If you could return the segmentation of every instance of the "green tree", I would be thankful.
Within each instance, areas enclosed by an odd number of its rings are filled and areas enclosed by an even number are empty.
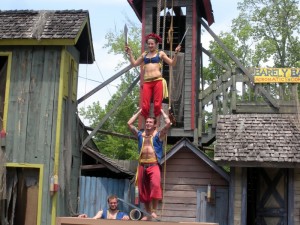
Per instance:
[[[240,59],[242,58],[246,58],[244,55],[244,51],[243,51],[238,47],[239,45],[239,39],[230,33],[225,32],[221,32],[219,36],[221,40],[225,45],[236,57]],[[215,62],[214,60],[210,59],[209,64],[209,66],[203,70],[205,75],[204,79],[207,85],[211,83],[213,79],[217,79],[224,74],[225,70],[222,66]],[[223,63],[230,68],[232,67],[233,62],[230,57],[220,46],[216,41],[211,41],[209,46],[209,50],[211,53],[213,55]]]
[[[300,42],[299,38],[300,28],[300,18],[299,1],[293,0],[241,0],[238,4],[239,16],[233,20],[230,32],[222,32],[219,36],[222,41],[233,54],[246,67],[258,67],[262,66],[277,67],[300,67]],[[223,49],[219,45],[216,41],[210,42],[209,51],[217,58],[232,69],[235,69],[235,64]],[[210,60],[209,66],[203,70],[206,84],[210,84],[212,79],[216,79],[224,74],[224,68],[214,61]],[[278,85],[269,85],[270,89],[274,96],[277,95],[275,90]],[[254,93],[249,93],[250,97]],[[250,88],[248,92],[252,92]]]
[[[300,42],[299,38],[300,28],[300,18],[299,1],[293,0],[243,0],[238,3],[239,16],[233,20],[230,32],[222,32],[219,36],[222,41],[226,46],[241,62],[246,67],[258,67],[264,64],[270,67],[300,67]],[[233,61],[215,41],[211,41],[209,51],[224,63],[230,67],[233,65]],[[219,77],[223,73],[223,69],[216,63],[211,60],[206,72],[207,83],[213,78]]]
[[[262,66],[277,67],[300,67],[300,42],[299,38],[300,28],[300,18],[299,1],[295,0],[241,0],[238,4],[239,16],[232,21],[231,31],[227,32],[221,32],[218,36],[225,45],[232,53],[242,63],[244,67],[258,67]],[[204,78],[205,85],[209,85],[215,79],[217,79],[224,75],[225,69],[210,58],[208,67],[203,68]],[[208,49],[215,57],[232,70],[235,70],[236,65],[226,52],[220,46],[216,41],[211,41]],[[237,98],[245,100],[253,100],[255,96],[255,101],[264,101],[264,99],[248,86],[243,89],[243,95],[238,94]],[[270,84],[267,89],[274,98],[278,98],[279,86],[284,90],[289,90],[289,84]],[[211,111],[213,107],[206,107],[207,111]],[[228,96],[231,95],[230,89],[228,89]],[[204,115],[209,115],[209,112],[204,112]],[[222,95],[218,100],[223,101]],[[238,93],[243,88],[238,88]]]
[[[136,141],[99,133],[93,138],[98,147],[100,152],[112,158],[119,159],[138,159],[137,147],[137,143]],[[129,119],[138,108],[139,104],[139,88],[137,85],[130,94],[129,93],[122,103],[118,107],[117,109],[103,125],[101,129],[112,132],[131,135],[127,127],[127,122]],[[112,97],[103,109],[98,102],[93,103],[93,105],[88,106],[86,110],[80,108],[80,115],[89,120],[91,124],[91,127],[96,127],[104,116],[111,110],[122,95],[123,92],[127,90],[130,85],[139,75],[138,69],[131,69],[130,71],[121,76],[121,81],[118,86],[118,90]],[[124,51],[124,35],[123,30],[119,31],[115,30],[107,33],[105,37],[107,42],[104,46],[108,51],[109,54],[122,55],[124,60],[117,64],[115,70],[118,71],[122,66],[130,64]],[[141,30],[133,23],[130,20],[128,28],[129,30],[128,35],[129,39],[128,41],[135,55],[140,54],[140,36]]]
[[[233,30],[238,37],[241,32],[246,31],[249,40],[255,44],[255,48],[252,62],[254,66],[258,66],[262,63],[268,63],[269,66],[273,67],[292,67],[299,66],[300,58],[300,42],[299,38],[300,28],[300,18],[299,1],[293,0],[244,0],[238,4],[238,8],[240,11],[238,18],[233,21]],[[238,31],[237,28],[241,28],[242,31]]]

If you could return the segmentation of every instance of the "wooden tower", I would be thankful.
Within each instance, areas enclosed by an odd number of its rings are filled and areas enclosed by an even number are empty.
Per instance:
[[[159,47],[171,56],[172,52],[170,50],[174,50],[181,41],[186,31],[186,35],[182,43],[182,50],[177,64],[173,69],[173,75],[169,73],[169,67],[164,65],[163,70],[163,76],[167,81],[171,94],[171,106],[177,120],[177,124],[170,131],[168,138],[169,141],[174,143],[183,137],[187,137],[197,143],[199,135],[198,119],[199,115],[199,105],[198,98],[200,89],[201,67],[201,21],[203,17],[210,26],[214,21],[210,0],[179,0],[167,1],[166,7],[164,7],[164,1],[154,0],[127,0],[142,23],[142,51],[144,48],[145,36],[150,33],[159,33],[163,39],[163,44]],[[171,47],[167,40],[168,32],[173,19],[173,44]]]
[[[94,56],[89,18],[89,12],[80,10],[76,11],[0,11],[0,104],[1,152],[0,178],[6,177],[6,194],[0,187],[0,224],[7,224],[3,221],[7,221],[11,224],[41,224],[46,225],[55,224],[55,216],[70,214],[76,209],[78,180],[80,163],[80,124],[77,118],[77,84],[79,63],[93,63]],[[4,160],[7,169],[2,168]]]

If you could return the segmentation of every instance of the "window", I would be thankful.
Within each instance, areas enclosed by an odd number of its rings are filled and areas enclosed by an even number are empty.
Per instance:
[[[2,130],[4,126],[4,107],[6,88],[7,75],[8,61],[8,56],[1,56],[0,54],[0,130]]]

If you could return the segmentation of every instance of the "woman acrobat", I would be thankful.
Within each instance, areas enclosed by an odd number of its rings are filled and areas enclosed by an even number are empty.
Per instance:
[[[149,117],[150,105],[151,98],[153,99],[154,109],[154,115],[157,119],[157,121],[161,121],[159,119],[161,113],[162,103],[163,98],[167,96],[167,87],[166,82],[162,76],[161,69],[163,61],[164,62],[171,66],[175,66],[177,59],[177,53],[181,50],[181,46],[179,45],[176,47],[174,56],[171,60],[164,51],[159,51],[158,48],[159,43],[162,41],[159,35],[152,33],[145,37],[146,42],[148,49],[148,51],[143,52],[139,58],[134,59],[130,46],[125,46],[125,50],[129,57],[131,65],[135,67],[143,64],[144,74],[144,81],[142,91],[142,107],[141,115],[145,118]]]

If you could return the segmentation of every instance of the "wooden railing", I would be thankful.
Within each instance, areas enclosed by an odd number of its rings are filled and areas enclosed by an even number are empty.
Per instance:
[[[227,65],[213,55],[207,50],[202,47],[202,52],[211,58],[216,63],[222,67],[226,71],[220,78],[213,81],[208,87],[201,91],[198,99],[199,103],[198,132],[199,138],[198,142],[199,146],[211,144],[215,139],[215,132],[217,120],[217,116],[220,114],[245,113],[298,113],[298,84],[255,84],[254,81],[253,71],[243,65],[239,59],[235,57],[222,41],[210,28],[202,19],[199,19],[202,26],[207,31],[230,58],[236,66],[233,70]],[[210,103],[211,111],[211,119],[207,120],[205,116],[205,109]]]
[[[298,113],[298,84],[254,84],[249,76],[238,69],[233,70],[235,71],[226,70],[222,76],[215,80],[201,92],[198,99],[199,101],[199,114],[198,123],[199,145],[210,145],[215,139],[215,130],[217,122],[217,118],[219,114],[224,115],[242,113],[285,113]],[[207,120],[207,114],[212,116]],[[251,75],[251,69],[247,69]]]

